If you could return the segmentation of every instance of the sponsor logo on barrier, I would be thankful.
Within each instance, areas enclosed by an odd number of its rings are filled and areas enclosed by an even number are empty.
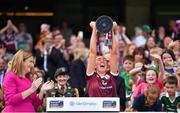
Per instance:
[[[46,103],[46,110],[49,111],[118,111],[120,110],[119,106],[120,108],[119,102],[119,98],[95,98],[97,97],[91,98],[77,98],[79,99],[72,97],[67,98],[55,97],[48,97]]]
[[[69,104],[71,106],[96,106],[97,104],[98,103],[92,102],[78,102],[70,101]]]
[[[49,106],[49,108],[63,108],[64,104],[64,101],[60,100],[52,100],[48,103],[50,103]]]
[[[103,101],[103,108],[116,108],[116,101],[109,101],[105,100],[107,101]]]

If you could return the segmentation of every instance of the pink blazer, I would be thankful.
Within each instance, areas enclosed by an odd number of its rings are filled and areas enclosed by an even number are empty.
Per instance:
[[[28,78],[22,78],[18,77],[15,73],[10,71],[11,72],[6,73],[3,84],[4,96],[5,103],[5,107],[3,111],[4,112],[35,112],[39,106],[40,105],[42,104],[42,101],[35,92],[31,94],[31,95],[24,99],[22,97],[21,93],[31,87],[32,81]]]

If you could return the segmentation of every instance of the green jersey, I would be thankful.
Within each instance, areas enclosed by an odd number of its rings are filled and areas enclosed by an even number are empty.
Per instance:
[[[180,103],[180,92],[175,92],[175,98],[172,100],[169,99],[169,94],[167,92],[163,92],[160,97],[160,99],[161,99],[164,111],[175,112],[177,112],[177,104]]]
[[[133,80],[129,74],[127,72],[123,71],[122,70],[121,75],[125,82],[125,85],[126,91],[128,95],[132,93],[132,86],[131,86],[133,82]]]

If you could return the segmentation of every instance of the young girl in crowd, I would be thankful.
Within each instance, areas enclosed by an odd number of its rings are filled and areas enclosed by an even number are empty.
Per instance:
[[[156,85],[160,90],[161,93],[163,90],[163,84],[162,79],[161,81],[158,77],[158,68],[155,66],[150,66],[150,67],[146,69],[145,74],[146,74],[145,77],[145,82],[143,82],[137,86],[137,87],[134,91],[131,97],[131,102],[133,102],[135,98],[141,94],[142,94],[147,90],[148,86],[152,85]]]
[[[145,63],[143,62],[145,62],[144,58],[145,60],[144,48],[142,47],[138,47],[140,48],[136,48],[133,53],[134,59],[134,63],[139,62]]]
[[[173,75],[174,76],[176,76],[175,71],[173,68],[174,62],[176,61],[175,56],[173,51],[169,49],[165,50],[161,55],[161,58],[163,62],[164,66],[165,73],[166,72],[167,72]]]

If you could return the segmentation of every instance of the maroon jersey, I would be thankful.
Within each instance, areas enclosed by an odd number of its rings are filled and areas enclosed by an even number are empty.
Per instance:
[[[116,79],[114,75],[112,75],[109,71],[105,76],[101,76],[96,73],[98,72],[94,72],[92,75],[88,76],[86,76],[87,78],[87,89],[89,97],[117,97],[116,83]]]

